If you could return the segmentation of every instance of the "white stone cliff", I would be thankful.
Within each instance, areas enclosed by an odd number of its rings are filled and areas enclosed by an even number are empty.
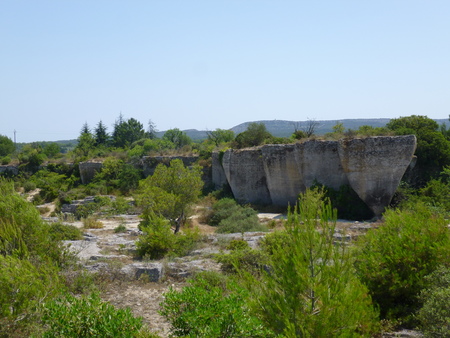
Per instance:
[[[237,150],[229,149],[220,157],[218,153],[213,153],[213,181],[218,187],[227,182],[230,186],[236,199],[241,202],[248,203],[284,205],[296,203],[299,194],[317,182],[329,187],[336,189],[343,185],[349,185],[377,216],[381,216],[386,206],[388,206],[403,175],[410,164],[416,148],[416,137],[412,135],[404,136],[355,138],[336,141],[310,140],[301,143],[277,145],[268,145]]]

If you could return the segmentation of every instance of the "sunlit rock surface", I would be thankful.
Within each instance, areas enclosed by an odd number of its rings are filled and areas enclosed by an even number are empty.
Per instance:
[[[335,141],[309,140],[301,143],[277,145],[267,145],[256,147],[236,150],[232,149],[227,150],[220,159],[216,154],[212,164],[222,168],[213,168],[213,180],[217,187],[224,183],[216,180],[223,180],[221,169],[237,200],[246,203],[271,204],[280,205],[295,204],[299,193],[304,191],[316,182],[337,189],[343,185],[349,185],[377,216],[381,215],[385,207],[389,204],[400,181],[411,161],[416,147],[416,138],[412,135],[407,136],[377,137],[346,139]]]

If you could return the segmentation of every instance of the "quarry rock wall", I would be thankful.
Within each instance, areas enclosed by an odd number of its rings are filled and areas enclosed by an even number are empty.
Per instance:
[[[236,150],[232,149],[227,150],[220,159],[217,154],[213,156],[213,181],[216,186],[223,185],[223,174],[230,186],[236,199],[241,202],[246,203],[285,205],[295,203],[299,194],[316,182],[338,190],[341,185],[349,185],[377,216],[381,215],[385,208],[389,204],[402,177],[411,162],[416,146],[416,137],[412,135],[406,136],[376,137],[345,139],[337,141],[309,140],[301,143],[276,145],[267,145],[256,147]],[[215,168],[218,164],[222,168]]]
[[[80,162],[79,165],[80,176],[82,183],[83,184],[87,184],[91,182],[94,177],[96,173],[101,171],[103,166],[103,162],[101,161],[88,161],[84,162]]]
[[[19,174],[19,168],[18,166],[8,165],[0,165],[0,173],[9,173],[14,176]]]

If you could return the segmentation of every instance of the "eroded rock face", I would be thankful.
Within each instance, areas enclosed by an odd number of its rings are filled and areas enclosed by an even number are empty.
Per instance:
[[[384,137],[374,137],[348,140],[332,141],[310,140],[302,143],[279,145],[268,145],[257,147],[237,150],[229,149],[224,153],[221,165],[235,197],[239,202],[266,204],[285,205],[295,203],[299,193],[317,182],[338,190],[340,186],[349,184],[362,200],[369,206],[376,216],[380,216],[384,209],[390,202],[397,187],[405,171],[412,160],[416,145],[416,136],[410,136]],[[220,161],[213,161],[213,165],[220,165]]]
[[[350,185],[358,195],[371,209],[375,215],[381,215],[385,208],[390,202],[399,184],[402,177],[413,158],[416,146],[416,139],[414,135],[409,136],[395,137],[375,137],[360,139],[340,140],[338,148],[341,163],[348,179]]]
[[[19,174],[19,168],[17,166],[7,165],[0,165],[0,173],[10,173],[10,174],[15,176]]]
[[[236,199],[241,202],[260,204],[271,204],[272,200],[269,193],[262,155],[261,148],[234,150],[231,149],[226,151],[222,159],[222,165],[224,169],[225,175]]]
[[[272,203],[276,205],[295,204],[299,193],[303,191],[314,184],[316,180],[325,185],[337,189],[342,185],[347,183],[347,179],[339,160],[338,151],[336,142],[330,142],[315,140],[311,140],[304,143],[281,145],[269,145],[261,147],[261,151],[263,155],[263,164]]]
[[[217,152],[213,152],[212,155],[212,166],[211,164],[212,172],[212,180],[215,189],[221,189],[224,185],[228,183],[224,170],[221,163],[221,159],[219,153]]]
[[[79,165],[80,176],[81,178],[82,184],[87,184],[91,182],[94,177],[96,173],[101,171],[103,167],[103,162],[99,161],[88,161],[84,162],[80,162]]]

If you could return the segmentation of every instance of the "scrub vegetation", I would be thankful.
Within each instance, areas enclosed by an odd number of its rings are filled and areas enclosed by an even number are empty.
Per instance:
[[[169,130],[160,138],[152,121],[145,126],[137,120],[120,115],[110,133],[101,121],[93,128],[84,123],[75,145],[45,142],[16,146],[9,138],[0,135],[0,159],[2,164],[16,166],[19,174],[6,170],[0,178],[0,337],[93,337],[158,337],[128,309],[119,309],[101,299],[102,283],[108,283],[107,277],[101,280],[81,267],[77,258],[63,242],[83,239],[83,229],[68,225],[63,217],[71,217],[90,229],[104,227],[99,217],[133,214],[141,216],[133,259],[139,261],[159,260],[163,265],[174,258],[189,255],[205,246],[207,235],[195,225],[200,222],[225,238],[231,234],[239,234],[223,244],[221,253],[211,253],[208,258],[220,263],[221,270],[196,273],[181,287],[169,289],[160,306],[160,312],[170,324],[172,336],[180,337],[371,337],[396,328],[418,329],[431,338],[449,336],[450,267],[448,260],[450,253],[450,131],[424,116],[412,116],[393,119],[383,128],[361,127],[356,130],[347,130],[338,122],[332,132],[321,137],[326,139],[415,134],[418,141],[416,167],[406,174],[390,206],[378,222],[369,224],[371,229],[354,241],[344,242],[336,239],[338,217],[366,221],[373,217],[349,186],[336,191],[317,184],[299,196],[297,204],[286,211],[286,218],[270,224],[271,231],[258,217],[258,207],[238,204],[227,189],[216,191],[204,185],[203,176],[211,164],[211,152],[274,143],[300,142],[306,138],[316,137],[314,120],[304,129],[297,128],[290,138],[272,137],[263,124],[251,123],[246,131],[236,135],[231,131],[219,129],[209,132],[206,139],[195,142],[177,128]],[[137,164],[143,156],[192,155],[199,159],[187,167],[179,158],[158,166],[147,178]],[[88,160],[102,160],[103,167],[87,185],[81,183],[79,163]],[[70,216],[60,214],[62,206],[81,199],[87,200]],[[243,236],[249,232],[262,232],[259,246],[250,246]],[[118,235],[128,232],[124,222],[112,232]],[[42,213],[54,217],[52,223],[40,215],[38,204]]]

